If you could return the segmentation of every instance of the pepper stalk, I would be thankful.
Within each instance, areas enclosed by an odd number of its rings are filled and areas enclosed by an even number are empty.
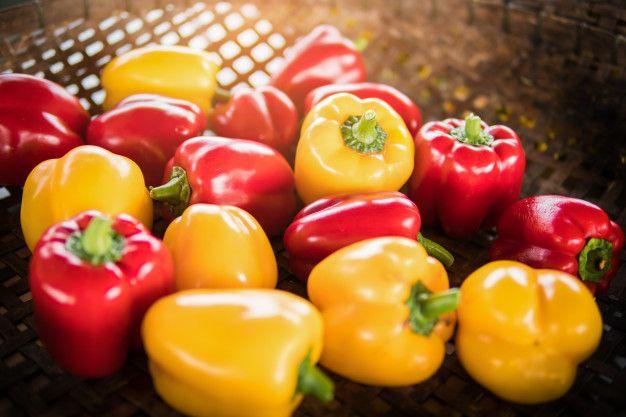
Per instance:
[[[412,331],[426,336],[430,335],[440,316],[456,310],[460,300],[460,292],[458,288],[452,288],[442,292],[434,293],[427,288],[420,281],[412,286],[407,303],[410,312],[408,321]]]
[[[150,187],[150,197],[157,201],[163,202],[167,204],[172,215],[177,216],[181,215],[189,204],[191,193],[191,189],[186,172],[182,167],[174,166],[168,182],[162,185],[155,187]]]
[[[298,371],[298,376],[296,392],[303,395],[310,395],[315,397],[322,402],[326,403],[332,401],[334,394],[334,385],[331,379],[314,364],[311,362],[311,352],[309,352],[300,365]]]
[[[461,142],[476,146],[490,146],[494,140],[493,136],[482,128],[482,121],[480,117],[472,113],[465,118],[464,124],[454,129],[450,132],[451,135]]]
[[[349,116],[341,127],[342,136],[346,145],[360,153],[373,153],[382,152],[388,135],[382,128],[376,119],[376,115],[375,111],[370,109],[360,116]]]
[[[92,219],[87,227],[84,231],[78,231],[72,234],[66,242],[66,248],[72,253],[82,259],[87,261],[96,266],[109,262],[114,262],[120,259],[122,251],[124,247],[124,238],[112,229],[112,223],[110,218],[102,216],[97,216]]]
[[[613,253],[612,252],[613,247],[612,243],[606,240],[597,238],[590,238],[580,253],[578,259],[579,266],[578,271],[580,276],[584,281],[588,281],[596,283],[601,281],[605,274],[611,269]]]

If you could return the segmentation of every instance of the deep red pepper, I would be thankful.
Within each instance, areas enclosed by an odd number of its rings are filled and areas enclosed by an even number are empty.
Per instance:
[[[19,186],[23,185],[27,176],[32,169],[41,162],[48,159],[59,158],[72,148],[83,144],[82,138],[89,120],[89,115],[76,98],[59,85],[47,80],[23,74],[0,74],[0,184]]]
[[[206,125],[206,118],[201,108],[197,105],[188,101],[151,94],[137,94],[120,101],[113,109],[93,119],[89,125],[86,137],[87,143],[103,147],[113,152],[130,158],[140,166],[147,185],[155,185],[160,184],[165,166],[183,140],[202,134]]]
[[[384,84],[364,82],[366,83],[339,84],[328,85],[316,88],[308,94],[305,101],[304,112],[308,113],[312,107],[327,97],[335,94],[344,92],[352,94],[362,99],[371,98],[377,98],[387,103],[401,116],[410,132],[413,137],[417,134],[422,125],[422,118],[421,111],[413,101],[403,93],[393,87]]]
[[[50,228],[41,238],[34,251],[30,266],[30,287],[34,303],[35,317],[39,337],[55,360],[70,373],[85,377],[100,377],[114,373],[122,366],[130,347],[140,347],[140,325],[144,314],[150,305],[159,298],[173,291],[174,286],[172,257],[160,240],[151,235],[140,222],[127,215],[120,215],[111,219],[95,211],[88,211]]]
[[[440,122],[430,122],[421,129],[415,140],[415,168],[409,183],[409,196],[419,207],[424,223],[429,226],[440,224],[445,232],[451,237],[468,237],[474,233],[482,226],[493,225],[502,211],[519,197],[525,166],[525,154],[517,134],[505,125],[489,126],[472,114],[464,121],[450,118]]]
[[[288,224],[292,217],[296,207],[293,171],[283,156],[275,150],[264,144],[246,140],[217,137],[196,137],[183,142],[167,165],[164,176],[165,184],[150,189],[150,194],[153,199],[166,203],[166,217],[179,216],[189,204],[203,203],[237,206],[252,214],[270,237],[280,234]]]
[[[510,259],[519,261],[536,268],[558,269],[579,277],[594,293],[606,291],[619,266],[620,254],[624,244],[624,232],[600,207],[580,199],[553,195],[542,195],[519,200],[504,211],[497,225],[498,236],[491,246],[490,255],[491,259]]]
[[[304,108],[304,101],[308,93],[312,90],[323,85],[352,83],[366,81],[366,71],[363,59],[353,42],[343,37],[337,28],[329,25],[320,25],[295,43],[291,48],[286,51],[284,64],[271,78],[270,84],[285,92],[292,100],[301,115]]]
[[[453,263],[452,255],[436,243],[422,237],[420,233],[421,221],[419,210],[405,195],[399,192],[375,192],[363,194],[338,196],[320,199],[310,204],[301,210],[287,229],[284,236],[285,247],[289,253],[289,260],[292,273],[305,281],[313,267],[323,259],[334,252],[346,246],[366,239],[387,236],[399,236],[419,240],[431,255],[439,259],[448,267]]]
[[[224,137],[253,140],[267,145],[281,152],[285,157],[290,158],[294,148],[298,125],[298,114],[294,105],[286,94],[272,86],[265,86],[254,89],[244,89],[236,91],[226,103],[219,103],[215,105],[212,115],[212,128],[219,135]]]

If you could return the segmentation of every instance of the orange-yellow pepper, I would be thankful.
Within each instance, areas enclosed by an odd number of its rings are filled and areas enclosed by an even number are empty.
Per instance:
[[[413,139],[403,120],[387,103],[375,98],[362,99],[347,93],[339,93],[325,99],[312,108],[303,123],[296,153],[294,174],[298,193],[306,205],[317,199],[331,195],[360,193],[374,191],[395,191],[401,188],[411,175],[414,161],[414,148]]]
[[[153,206],[140,169],[132,160],[99,147],[86,145],[74,148],[59,159],[50,159],[39,164],[30,173],[24,186],[21,208],[21,221],[22,229],[27,246],[32,250],[43,232],[52,225],[70,218],[84,211],[94,209],[106,214],[113,216],[123,213],[129,214],[139,220],[148,228],[152,227]]]
[[[176,286],[178,290],[197,288],[275,288],[277,281],[277,264],[270,242],[258,222],[248,212],[233,206],[223,206],[208,204],[193,204],[169,225],[164,236],[164,243],[172,253],[174,261]]]
[[[402,386],[415,384],[429,378],[441,366],[445,353],[444,344],[452,335],[455,319],[454,310],[458,302],[458,290],[450,290],[446,270],[436,259],[429,257],[424,248],[414,240],[401,237],[386,237],[362,241],[346,247],[332,254],[314,268],[308,280],[308,293],[311,301],[321,310],[324,322],[324,348],[320,362],[329,369],[356,382],[385,386]]]
[[[568,274],[557,270],[535,269],[515,261],[496,261],[483,266],[471,274],[461,286],[461,300],[458,311],[459,326],[456,338],[456,345],[461,363],[472,377],[495,394],[509,401],[529,404],[550,401],[563,395],[574,382],[577,365],[592,354],[599,342],[602,330],[601,316],[592,295],[582,282]]]
[[[106,92],[106,97],[103,105],[106,110],[110,109],[123,99],[134,94],[151,93],[190,101],[198,105],[207,113],[211,108],[211,101],[217,85],[216,76],[219,67],[211,55],[207,52],[181,46],[167,46],[159,45],[135,49],[115,58],[105,66],[101,79],[102,85]]]
[[[324,401],[332,400],[334,384],[315,366],[321,352],[323,327],[320,315],[313,305],[304,299],[289,293],[277,290],[240,290],[190,290],[174,294],[157,301],[147,312],[142,328],[143,339],[155,388],[161,397],[174,408],[188,415],[202,417],[288,417],[298,405],[304,395],[313,395]]]

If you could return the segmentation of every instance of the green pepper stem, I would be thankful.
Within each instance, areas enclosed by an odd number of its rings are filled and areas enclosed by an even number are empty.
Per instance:
[[[93,257],[100,257],[107,253],[110,250],[113,243],[111,220],[106,217],[94,217],[86,228],[81,237],[81,241],[82,247],[85,253]]]
[[[230,91],[224,89],[219,86],[215,88],[214,92],[213,101],[216,103],[222,103],[227,102],[231,99],[232,95]]]
[[[333,400],[334,394],[334,385],[331,379],[314,364],[311,361],[310,351],[300,365],[298,371],[298,376],[296,392],[305,395],[310,395],[315,397],[322,402],[329,402]]]
[[[80,258],[89,262],[94,265],[99,265],[110,261],[114,262],[120,259],[125,243],[125,239],[113,230],[111,218],[103,216],[98,216],[92,218],[85,231],[76,231],[69,236],[66,242],[66,246],[67,250]]]
[[[425,317],[430,318],[437,318],[446,313],[453,311],[457,308],[460,298],[460,291],[456,287],[443,292],[431,294],[422,301],[422,311]]]
[[[424,247],[429,255],[435,258],[441,262],[446,268],[450,268],[454,262],[454,258],[452,254],[441,245],[423,236],[422,233],[418,233],[417,239],[420,244]]]
[[[434,327],[437,323],[441,315],[454,311],[457,307],[460,300],[460,292],[458,288],[453,288],[437,293],[432,293],[422,282],[418,282],[412,286],[410,295],[407,301],[409,309],[409,316],[408,321],[412,331],[427,336],[431,333]]]
[[[450,133],[451,135],[461,142],[476,146],[490,146],[494,140],[493,136],[482,128],[482,122],[479,116],[472,113],[466,117],[463,125],[453,129]]]
[[[180,215],[188,205],[191,194],[191,188],[188,181],[186,172],[182,167],[174,166],[168,182],[157,187],[150,187],[150,197],[155,200],[167,203],[172,214],[176,216]]]
[[[599,282],[611,268],[613,255],[612,251],[613,247],[612,243],[606,240],[598,238],[590,238],[578,257],[579,267],[578,271],[580,276],[584,281]]]
[[[358,122],[357,122],[352,126],[352,130],[354,137],[362,143],[367,145],[372,143],[376,138],[377,133],[376,130],[376,113],[372,110],[367,110],[363,115]]]

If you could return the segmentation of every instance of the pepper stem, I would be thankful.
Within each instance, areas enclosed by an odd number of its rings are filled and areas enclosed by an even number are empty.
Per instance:
[[[334,385],[331,379],[314,364],[311,361],[311,353],[309,352],[300,365],[298,371],[298,376],[296,392],[305,395],[310,395],[315,397],[322,402],[326,403],[332,401],[334,394]]]
[[[218,87],[215,88],[214,93],[213,100],[215,103],[219,103],[228,102],[232,96],[231,92],[218,86]]]
[[[191,188],[188,181],[186,172],[182,167],[174,166],[168,182],[157,187],[150,187],[150,197],[155,200],[167,203],[170,211],[174,216],[179,216],[185,209],[188,205],[191,193]]]
[[[426,250],[429,255],[437,259],[443,264],[445,268],[450,268],[454,262],[454,258],[452,254],[442,246],[435,242],[429,239],[424,237],[420,231],[417,236],[418,241]]]
[[[480,117],[472,113],[466,117],[463,125],[453,129],[450,134],[458,140],[465,143],[476,146],[490,146],[494,139],[492,135],[482,129],[482,122]]]
[[[580,253],[578,259],[579,263],[579,267],[578,271],[580,276],[584,281],[599,282],[610,269],[613,255],[612,251],[613,247],[612,243],[606,240],[597,238],[591,238]]]
[[[71,252],[82,259],[86,260],[95,265],[99,265],[109,261],[116,261],[120,258],[124,245],[124,238],[113,230],[111,219],[104,216],[97,216],[92,219],[84,231],[78,231],[70,235],[66,243],[66,248]]]
[[[460,292],[458,288],[454,288],[438,293],[433,293],[420,282],[416,282],[411,289],[411,293],[407,302],[410,311],[408,320],[412,330],[417,333],[428,336],[438,321],[441,315],[454,311],[457,307],[460,300]]]
[[[361,153],[373,153],[382,151],[384,147],[387,136],[387,134],[376,120],[376,112],[370,109],[360,116],[349,116],[342,126],[341,131],[345,144],[349,147]]]

